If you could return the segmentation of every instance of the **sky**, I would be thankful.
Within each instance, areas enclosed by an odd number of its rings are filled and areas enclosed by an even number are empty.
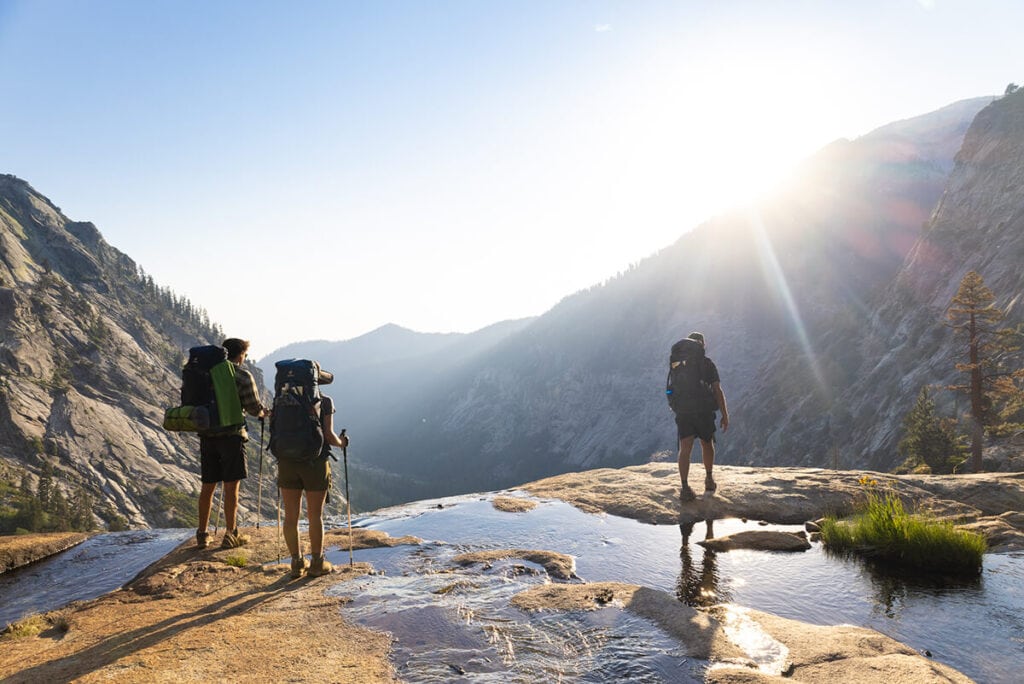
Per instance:
[[[499,321],[542,314],[567,295],[614,277],[715,214],[771,190],[797,163],[830,142],[972,97],[1002,94],[1008,82],[1024,83],[1024,3],[1014,0],[864,0],[856,2],[783,1],[419,0],[268,2],[257,0],[0,0],[0,171],[25,179],[73,220],[94,222],[109,243],[131,257],[158,282],[204,308],[228,335],[251,339],[254,359],[296,340],[348,340],[389,322],[424,332],[469,332]]]

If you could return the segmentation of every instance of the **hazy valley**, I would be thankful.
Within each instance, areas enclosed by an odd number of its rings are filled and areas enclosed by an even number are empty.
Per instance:
[[[360,508],[447,494],[496,489],[563,472],[645,462],[656,452],[674,449],[674,427],[663,394],[668,347],[691,330],[704,331],[730,403],[733,427],[720,439],[720,463],[891,468],[901,460],[897,452],[901,421],[922,385],[951,383],[955,373],[950,331],[942,326],[942,314],[965,271],[979,270],[1014,323],[1019,323],[1024,249],[1024,92],[967,101],[824,148],[774,197],[684,232],[677,242],[599,285],[572,295],[538,318],[502,322],[471,334],[422,334],[391,325],[345,342],[296,342],[258,362],[265,378],[272,379],[273,361],[288,357],[315,357],[338,378],[327,391],[338,405],[337,426],[349,428],[353,502]],[[161,430],[162,410],[177,402],[180,368],[189,345],[220,341],[221,333],[200,308],[154,283],[135,262],[106,243],[93,224],[74,222],[25,182],[7,175],[0,182],[0,479],[10,489],[35,484],[47,463],[69,499],[81,490],[93,498],[98,519],[109,525],[119,516],[132,526],[187,526],[198,476],[196,439]],[[259,448],[251,444],[252,473]]]

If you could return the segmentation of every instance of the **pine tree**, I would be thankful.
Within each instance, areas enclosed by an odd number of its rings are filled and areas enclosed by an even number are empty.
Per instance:
[[[76,490],[71,502],[70,509],[71,526],[74,531],[91,531],[96,528],[92,510],[94,503],[92,496],[83,487],[79,486]]]
[[[50,500],[50,504],[48,509],[50,525],[55,531],[70,531],[72,528],[70,512],[67,501],[59,487],[54,487]]]
[[[983,439],[985,426],[998,426],[1002,405],[1011,400],[1015,391],[1019,391],[1015,380],[1021,376],[1021,369],[1007,370],[1008,356],[1017,349],[1013,346],[1014,331],[1000,327],[1005,318],[1005,313],[994,305],[995,295],[985,284],[981,276],[973,270],[964,276],[947,310],[948,325],[968,342],[965,352],[967,362],[956,363],[956,369],[968,375],[965,384],[951,386],[952,389],[964,392],[970,399],[972,470],[981,472]]]
[[[905,417],[903,423],[905,434],[898,446],[899,451],[911,466],[926,464],[933,473],[948,473],[963,460],[959,443],[950,421],[945,421],[937,415],[934,401],[926,386],[921,388],[914,406]]]
[[[40,472],[36,493],[36,497],[43,511],[49,511],[52,497],[55,488],[54,481],[55,470],[52,464],[48,460],[44,460]]]

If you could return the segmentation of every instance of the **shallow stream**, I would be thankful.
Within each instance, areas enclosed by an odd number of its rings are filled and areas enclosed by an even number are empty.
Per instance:
[[[28,614],[56,609],[72,601],[90,599],[120,588],[153,562],[165,555],[195,532],[191,530],[163,529],[106,533],[95,536],[64,552],[17,570],[0,575],[0,628]]]
[[[578,578],[587,581],[616,581],[644,585],[670,592],[691,605],[731,604],[821,625],[850,624],[874,628],[982,682],[1017,682],[1024,653],[1024,555],[986,555],[982,577],[969,583],[881,576],[858,561],[830,556],[817,544],[803,554],[752,551],[706,552],[696,541],[752,528],[798,530],[800,526],[762,526],[733,519],[698,523],[690,528],[650,525],[610,515],[589,515],[559,501],[547,501],[526,514],[496,511],[487,496],[435,500],[382,511],[362,519],[358,525],[383,530],[393,536],[414,535],[432,543],[355,552],[355,560],[369,562],[386,573],[335,587],[334,592],[354,599],[342,611],[356,622],[395,635],[394,658],[400,677],[409,682],[449,682],[457,672],[471,673],[476,681],[701,681],[706,663],[685,658],[675,642],[650,622],[613,607],[590,613],[529,615],[508,606],[509,597],[546,578],[540,566],[514,558],[487,569],[455,567],[449,560],[460,552],[517,547],[557,551],[574,556]],[[745,627],[741,609],[735,611],[735,639],[748,642],[749,653],[768,673],[780,668],[785,658],[777,643]],[[348,563],[347,549],[331,553],[333,562]]]

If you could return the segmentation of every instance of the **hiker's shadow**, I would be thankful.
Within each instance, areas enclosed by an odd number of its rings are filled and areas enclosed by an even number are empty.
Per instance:
[[[63,682],[75,680],[101,669],[137,652],[144,650],[189,630],[199,628],[246,612],[265,602],[301,588],[306,583],[290,581],[286,573],[268,586],[253,588],[240,577],[219,587],[213,591],[221,591],[233,584],[243,582],[237,591],[213,603],[188,613],[180,613],[153,624],[147,624],[126,632],[117,632],[116,619],[104,626],[114,633],[95,644],[62,657],[18,671],[4,681],[17,682]],[[125,610],[132,610],[132,603],[124,604]]]
[[[677,584],[676,593],[679,600],[693,607],[707,607],[728,601],[729,597],[722,590],[717,564],[717,552],[704,548],[699,549],[702,556],[699,569],[693,560],[694,552],[690,545],[690,539],[696,523],[690,522],[680,523],[681,541],[680,553],[681,571]],[[704,539],[714,538],[713,520],[705,519]]]

